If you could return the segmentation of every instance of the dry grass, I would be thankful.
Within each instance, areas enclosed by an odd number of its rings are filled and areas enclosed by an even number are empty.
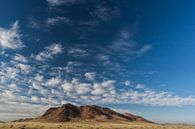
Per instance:
[[[116,123],[100,122],[102,123],[94,122],[76,122],[58,123],[48,123],[30,122],[15,122],[17,123],[11,122],[13,123],[1,123],[0,125],[0,129],[195,129],[195,127],[194,126],[180,125],[162,125],[143,123],[139,123],[135,122],[129,123],[128,122],[124,123]]]

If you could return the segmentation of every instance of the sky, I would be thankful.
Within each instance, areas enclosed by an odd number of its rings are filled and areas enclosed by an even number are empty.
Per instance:
[[[195,124],[195,60],[195,35],[195,0],[136,0],[32,0],[1,0],[0,7],[0,116],[0,121],[7,121],[20,118],[35,117],[41,114],[50,107],[55,106],[59,106],[66,103],[72,103],[78,105],[95,104],[111,108],[122,113],[129,112],[143,116],[148,119],[156,122],[171,123],[186,123]]]

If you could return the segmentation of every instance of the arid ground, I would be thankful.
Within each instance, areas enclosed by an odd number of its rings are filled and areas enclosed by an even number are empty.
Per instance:
[[[116,123],[100,122],[89,122],[91,123],[85,122],[73,122],[55,123],[49,123],[31,122],[13,122],[9,123],[1,123],[0,125],[0,129],[195,129],[195,126],[181,125],[167,125],[151,124],[147,123],[131,122]]]

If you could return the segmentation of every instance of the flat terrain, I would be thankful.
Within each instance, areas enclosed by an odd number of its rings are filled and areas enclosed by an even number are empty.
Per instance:
[[[89,122],[91,123],[85,122],[75,122],[57,123],[48,123],[30,122],[12,122],[10,123],[1,123],[0,125],[0,129],[195,129],[195,126],[179,125],[162,125],[154,124],[142,123],[134,122],[130,123],[126,122],[120,123],[116,123],[100,122],[102,123],[94,122]]]

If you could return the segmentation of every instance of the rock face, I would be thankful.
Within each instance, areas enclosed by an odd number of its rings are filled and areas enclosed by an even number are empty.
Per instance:
[[[81,113],[79,107],[75,106],[71,104],[67,104],[63,105],[61,107],[53,108],[48,109],[39,119],[42,119],[48,121],[59,122],[63,122],[71,120],[72,118],[76,118],[81,116]]]
[[[60,107],[52,108],[48,109],[43,115],[39,117],[34,119],[34,120],[38,121],[53,122],[61,122],[82,120],[87,120],[106,121],[134,121],[145,122],[149,122],[142,117],[136,116],[129,113],[123,114],[118,113],[108,108],[106,108],[94,105],[78,106],[77,106],[70,104],[65,104]]]

